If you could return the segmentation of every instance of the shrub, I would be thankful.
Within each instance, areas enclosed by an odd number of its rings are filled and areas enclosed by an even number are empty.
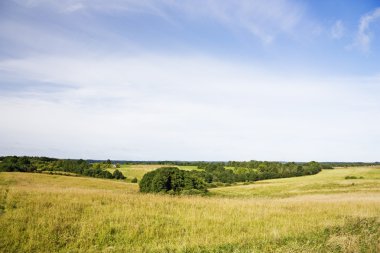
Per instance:
[[[173,194],[177,194],[206,193],[207,191],[206,183],[201,179],[189,171],[180,170],[176,167],[163,167],[150,172],[146,173],[140,181],[139,186],[141,192],[160,192]]]
[[[350,176],[346,176],[345,179],[364,179],[364,177],[360,176],[362,177]]]
[[[113,178],[118,179],[125,179],[125,176],[121,173],[123,172],[120,172],[117,168],[113,173]]]
[[[132,183],[137,183],[138,181],[138,179],[136,177],[132,179],[131,182]]]
[[[109,171],[103,170],[103,171],[94,177],[105,178],[110,179],[114,178],[113,173],[112,175]]]

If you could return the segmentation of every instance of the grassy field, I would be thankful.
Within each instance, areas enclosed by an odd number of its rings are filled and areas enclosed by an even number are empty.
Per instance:
[[[363,167],[323,171],[318,175],[295,178],[261,181],[254,184],[212,189],[209,197],[152,195],[139,193],[137,184],[100,179],[39,174],[17,173],[0,173],[0,252],[380,252],[380,168]],[[364,179],[345,179],[346,176],[362,176]]]
[[[369,191],[375,193],[380,193],[380,167],[361,167],[359,168],[339,168],[332,170],[324,170],[318,174],[310,176],[288,178],[267,180],[255,182],[254,184],[225,187],[211,189],[212,193],[219,196],[240,197],[286,197],[302,195],[311,195],[322,194],[329,198],[331,194],[344,193],[365,193]],[[352,176],[358,179],[345,179],[346,176]]]
[[[186,170],[198,170],[197,166],[183,166],[171,165],[151,164],[147,165],[143,164],[134,164],[130,165],[130,164],[126,165],[124,164],[117,170],[120,170],[123,174],[123,175],[127,177],[127,181],[129,181],[134,178],[136,178],[139,180],[142,178],[145,173],[149,172],[158,168],[170,166],[178,167],[179,169]],[[108,169],[112,174],[115,169],[116,168],[114,168],[110,169]]]

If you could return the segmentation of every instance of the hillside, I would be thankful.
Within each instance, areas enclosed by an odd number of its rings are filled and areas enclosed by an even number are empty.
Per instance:
[[[242,185],[212,189],[209,197],[156,195],[139,193],[137,184],[132,184],[120,181],[92,178],[49,175],[34,173],[0,173],[0,252],[7,252],[377,252],[380,248],[380,167],[360,167],[329,170],[325,170],[316,175],[285,179],[264,180],[250,185]],[[344,179],[348,176],[355,176],[360,179]]]

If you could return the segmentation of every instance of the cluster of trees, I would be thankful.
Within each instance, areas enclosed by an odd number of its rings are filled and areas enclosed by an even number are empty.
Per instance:
[[[232,162],[228,163],[218,162],[202,162],[198,163],[198,170],[190,171],[184,171],[174,167],[164,167],[145,174],[139,184],[141,192],[160,192],[178,194],[185,192],[205,193],[208,187],[213,187],[218,185],[218,183],[231,184],[237,182],[251,182],[260,180],[308,175],[312,175],[321,171],[324,166],[316,162],[302,163],[291,163],[251,161],[249,162]]]
[[[236,167],[251,168],[255,167],[255,164],[260,163],[264,162],[257,161],[251,160],[253,161],[244,161],[246,162],[234,161],[223,162],[217,161],[210,161],[206,162],[202,161],[169,161],[171,160],[163,161],[135,161],[117,160],[112,162],[118,167],[118,164],[156,164],[172,166],[204,166],[204,164],[216,164],[220,165],[221,164],[226,167]],[[322,162],[321,165],[324,169],[332,169],[332,167],[338,167],[365,166],[380,165],[380,162],[367,163],[359,162]],[[98,163],[106,165],[111,165],[111,160],[86,160],[90,163]],[[295,163],[302,166],[306,163],[300,162]],[[281,163],[280,161],[276,163]]]
[[[197,166],[203,171],[194,172],[208,183],[214,183],[219,182],[224,183],[245,182],[269,179],[291,177],[316,174],[321,171],[324,166],[316,162],[303,163],[303,164],[291,162],[292,163],[287,163],[260,161],[251,161],[247,162],[238,162],[218,163],[208,163],[204,162]]]
[[[322,166],[337,167],[348,167],[365,166],[379,166],[380,164],[380,162],[367,163],[361,162],[324,162],[320,164],[324,165]]]
[[[140,164],[145,165],[152,164],[156,165],[157,164],[161,165],[174,166],[197,166],[205,162],[200,161],[173,161],[168,160],[162,161],[141,161],[135,160],[137,161],[129,160],[113,160],[113,163],[117,165],[118,164],[122,164],[133,165]],[[108,162],[110,160],[96,160],[92,159],[90,160],[86,160],[90,163],[99,163],[104,164]],[[221,163],[220,162],[213,162],[207,162],[210,163]],[[225,164],[227,163],[226,161]]]
[[[144,175],[139,184],[140,190],[141,192],[150,193],[148,192],[158,193],[160,192],[172,194],[203,194],[207,192],[207,186],[205,182],[200,178],[193,173],[189,171],[180,170],[176,167],[163,167],[147,173]]]
[[[125,176],[117,169],[112,173],[98,165],[94,166],[86,161],[82,159],[77,160],[65,159],[60,159],[41,157],[25,157],[9,156],[7,157],[1,157],[0,161],[0,171],[6,171],[11,172],[15,171],[22,172],[34,172],[53,171],[57,171],[73,173],[78,174],[85,176],[100,178],[117,179],[125,179]]]
[[[7,156],[9,157],[3,157],[1,158],[0,167],[0,172],[33,172],[36,170],[36,166],[34,166],[28,157],[27,157]]]
[[[244,162],[238,161],[230,161],[226,163],[226,166],[231,167],[238,168],[236,167],[250,168],[252,169],[262,167],[278,166],[276,167],[283,166],[307,166],[311,164],[317,165],[315,164],[317,164],[325,169],[332,169],[332,167],[327,163],[318,163],[313,161],[308,163],[302,162],[288,162],[290,163],[282,162],[278,162],[258,161],[252,160],[250,161],[242,161]]]
[[[134,162],[132,163],[159,164],[166,164],[196,166],[200,169],[197,171],[181,171],[173,166],[147,173],[140,182],[142,192],[158,192],[163,191],[176,193],[185,190],[194,189],[203,193],[206,182],[208,186],[214,186],[220,183],[229,184],[237,182],[251,182],[259,180],[290,177],[316,174],[323,169],[332,169],[332,166],[352,166],[377,165],[380,163],[319,163],[315,162],[303,163],[297,163],[293,162],[287,163],[281,162],[253,161],[242,162],[235,161],[223,162],[188,162],[168,161]],[[117,169],[112,173],[107,170],[111,166],[118,168],[123,161],[118,161],[115,166],[110,160],[104,161],[99,161],[93,164],[87,160],[78,159],[80,160],[59,159],[43,157],[26,157],[9,156],[5,157],[0,157],[0,171],[39,172],[46,171],[65,172],[92,177],[115,179],[125,179],[125,176]],[[172,183],[171,178],[179,179],[180,183]],[[163,185],[159,186],[163,181],[167,182]],[[137,183],[137,178],[132,180]],[[149,181],[154,179],[154,184]],[[166,177],[165,181],[162,177]]]
[[[113,167],[120,168],[120,163],[116,162],[116,164],[112,164],[114,163],[109,159],[105,160],[107,161],[100,161],[96,163],[92,162],[89,162],[93,160],[88,160],[86,161],[92,164],[95,164],[101,167],[102,168],[111,168]]]

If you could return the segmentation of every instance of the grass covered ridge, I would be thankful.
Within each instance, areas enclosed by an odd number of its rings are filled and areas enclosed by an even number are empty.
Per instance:
[[[252,184],[212,189],[212,195],[208,197],[190,196],[170,196],[139,193],[137,184],[101,179],[25,173],[0,173],[0,252],[380,252],[380,169],[372,167],[329,170],[316,175],[296,178],[268,180]],[[362,176],[364,179],[345,179],[346,176]]]

